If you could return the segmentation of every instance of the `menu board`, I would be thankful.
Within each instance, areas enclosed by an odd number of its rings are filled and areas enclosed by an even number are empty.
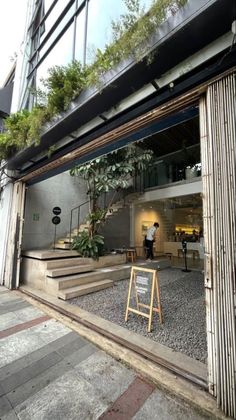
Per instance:
[[[129,285],[125,321],[128,322],[128,316],[130,312],[140,315],[148,319],[148,332],[150,332],[152,327],[153,313],[156,312],[159,314],[159,318],[161,323],[163,322],[162,312],[160,298],[160,292],[158,275],[156,270],[149,269],[137,267],[132,267]]]

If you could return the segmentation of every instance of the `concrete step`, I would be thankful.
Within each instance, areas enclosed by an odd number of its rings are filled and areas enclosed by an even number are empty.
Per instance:
[[[59,268],[64,267],[62,268],[66,267],[79,266],[77,265],[85,264],[85,262],[84,258],[77,256],[78,257],[70,258],[63,258],[59,260],[55,260],[47,261],[46,264],[46,268],[47,270]]]
[[[112,278],[114,282],[122,279],[129,278],[130,274],[130,266],[114,266],[110,268],[98,269],[91,272],[84,273],[61,277],[54,277],[54,278],[47,276],[46,279],[46,285],[53,295],[56,291],[73,287],[89,283],[94,282],[105,280]]]
[[[67,250],[71,249],[71,244],[67,243],[56,243],[55,246],[56,249],[69,249]]]
[[[101,281],[93,282],[92,283],[84,285],[77,286],[70,288],[62,290],[58,293],[58,298],[63,299],[61,300],[66,300],[91,293],[113,286],[113,281],[111,280],[105,280]]]
[[[89,225],[87,224],[82,224],[79,226],[79,230],[78,228],[74,228],[72,231],[72,235],[76,235],[74,236],[79,235],[77,234],[83,231],[83,230],[87,230],[89,229]]]
[[[47,270],[45,274],[49,277],[60,277],[70,275],[83,273],[88,272],[92,272],[93,270],[93,265],[89,265],[76,265],[64,267],[56,268]]]
[[[70,238],[68,235],[67,237],[61,238],[57,240],[57,243],[61,244],[62,243],[69,243],[73,242],[73,237]]]
[[[96,281],[100,281],[105,279],[109,277],[98,271],[91,271],[93,272],[79,274],[69,275],[71,276],[58,277],[54,278],[47,276],[46,281],[48,286],[55,289],[56,290],[60,290],[69,288],[85,284]]]
[[[57,248],[57,245],[61,245],[59,246],[66,244],[67,244],[71,245],[73,241],[73,238],[69,239],[71,238],[65,237],[67,238],[62,238],[58,239],[55,245]]]
[[[71,239],[73,242],[73,239],[78,235],[73,233],[72,233],[70,237],[70,233],[68,233],[65,239],[67,240],[65,241],[67,241]]]
[[[50,260],[59,261],[63,258],[62,262],[63,260],[64,262],[64,258],[79,257],[79,255],[77,251],[73,250],[65,250],[67,251],[59,250],[55,249],[55,250],[50,249],[47,249],[43,250],[34,250],[22,251],[22,256],[24,257],[28,257],[32,259],[45,260]]]

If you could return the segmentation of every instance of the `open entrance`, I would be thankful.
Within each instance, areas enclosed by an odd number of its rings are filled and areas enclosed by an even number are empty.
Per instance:
[[[23,260],[21,270],[21,283],[26,290],[40,289],[46,295],[60,298],[71,303],[71,308],[82,308],[86,310],[91,323],[95,314],[109,322],[103,331],[128,346],[131,338],[130,347],[155,360],[168,360],[164,365],[191,378],[206,387],[206,344],[203,269],[203,250],[202,193],[200,150],[199,120],[195,113],[194,117],[185,116],[181,122],[173,119],[170,127],[164,127],[161,131],[149,133],[139,141],[83,165],[83,170],[79,164],[76,171],[65,172],[27,188],[23,242]],[[151,268],[158,271],[164,320],[161,326],[156,313],[151,334],[147,332],[147,322],[144,318],[134,315],[125,323],[125,311],[131,266],[150,267],[146,260],[145,238],[147,231],[157,221],[159,225],[154,246],[154,259],[151,263]],[[122,176],[122,182],[115,184],[116,177],[108,176],[96,197],[96,206],[91,209],[91,168],[95,171],[104,158],[106,163],[97,172],[97,179],[108,167],[115,173],[118,167]],[[99,243],[88,243],[91,227],[96,226],[96,233],[104,238],[102,257],[95,259]],[[136,162],[143,163],[122,174],[124,162],[131,165],[134,151]],[[141,156],[148,154],[152,157],[142,161]],[[174,359],[173,350],[181,355]],[[59,223],[54,225],[55,214]],[[121,325],[123,337],[119,337]],[[100,215],[105,210],[105,216]],[[183,251],[183,241],[186,245]]]
[[[184,268],[188,268],[202,271],[204,254],[203,243],[202,198],[200,192],[183,196],[174,196],[170,198],[161,198],[154,201],[150,201],[134,205],[134,230],[135,242],[138,254],[141,257],[146,255],[145,244],[145,239],[147,231],[154,223],[157,219],[159,224],[157,239],[153,244],[154,254],[157,257],[164,256],[168,257],[173,267]],[[185,242],[186,252],[184,252],[183,245],[183,241]],[[160,193],[165,194],[164,188]],[[176,187],[176,193],[180,189]]]

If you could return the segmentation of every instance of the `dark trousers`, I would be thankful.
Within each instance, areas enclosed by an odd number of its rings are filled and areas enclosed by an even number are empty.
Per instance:
[[[153,253],[153,241],[149,240],[146,239],[147,257],[146,255],[147,259],[151,258],[149,259],[153,259],[154,258]]]

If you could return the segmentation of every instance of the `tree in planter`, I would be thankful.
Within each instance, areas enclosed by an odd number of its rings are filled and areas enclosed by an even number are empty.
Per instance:
[[[105,220],[107,214],[115,199],[117,192],[121,189],[126,189],[130,186],[130,181],[135,175],[139,175],[143,171],[144,171],[151,161],[153,153],[151,150],[144,150],[135,145],[130,145],[125,148],[120,149],[104,156],[95,159],[85,164],[77,166],[70,171],[71,176],[79,176],[85,180],[87,184],[87,192],[89,199],[89,213],[88,218],[89,224],[89,228],[86,234],[92,240],[97,234],[99,227]],[[111,192],[110,191],[114,192],[109,204],[102,210],[99,206],[99,198],[105,193]],[[78,243],[77,237],[76,242]]]
[[[81,253],[82,257],[90,257],[94,259],[98,259],[103,253],[104,239],[101,235],[95,234],[91,236],[88,231],[82,231],[74,240],[72,245],[72,249],[74,249]]]

